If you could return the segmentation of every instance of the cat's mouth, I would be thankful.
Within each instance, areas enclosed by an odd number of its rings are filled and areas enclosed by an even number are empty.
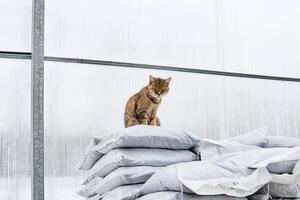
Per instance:
[[[159,103],[161,100],[161,95],[159,96],[152,92],[150,92],[150,96],[149,94],[150,99],[156,103]]]

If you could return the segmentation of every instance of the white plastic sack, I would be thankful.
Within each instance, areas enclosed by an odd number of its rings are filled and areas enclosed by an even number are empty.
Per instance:
[[[226,140],[230,141],[234,141],[239,142],[244,144],[253,145],[261,146],[262,145],[258,145],[257,141],[260,141],[267,135],[269,131],[267,126],[263,126],[265,127],[258,128],[250,131],[244,134],[233,137],[226,139]]]
[[[233,153],[237,153],[242,156],[237,157],[240,163],[243,159],[239,157],[248,157],[250,156],[252,164],[256,163],[260,161],[264,160],[285,150],[288,150],[288,148],[269,148],[267,149],[252,145],[243,144],[235,141],[228,140],[224,140],[218,141],[207,139],[202,139],[201,144],[199,148],[201,152],[201,160],[215,160],[222,156],[223,158],[227,154],[231,154],[228,156],[232,157]],[[296,162],[294,159],[290,161],[286,161],[271,163],[266,166],[270,173],[276,173],[280,174],[287,173],[292,173],[294,167]],[[244,164],[250,164],[250,162],[246,159],[243,160],[247,162]],[[259,154],[261,156],[256,156]],[[242,153],[239,152],[246,152]]]
[[[138,200],[248,200],[245,198],[231,197],[223,195],[202,196],[201,196],[189,194],[181,194],[180,192],[168,191],[164,191],[166,192],[161,192],[153,193],[143,196],[137,199]]]
[[[98,176],[103,177],[105,176],[115,169],[122,166],[159,166],[157,167],[165,166],[176,163],[184,162],[193,161],[197,159],[195,154],[190,151],[186,150],[177,150],[155,149],[131,148],[126,149],[115,149],[111,151],[100,159],[96,163],[91,170],[85,184],[94,178]]]
[[[251,145],[255,145],[259,147],[266,148],[291,148],[295,147],[300,146],[300,139],[282,136],[267,136],[268,132],[268,128],[267,127],[263,127],[247,133],[243,135],[227,139],[227,140],[232,141],[236,141],[244,144]]]
[[[200,146],[198,148],[198,152],[199,150],[201,156],[201,160],[209,160],[214,159],[217,157],[222,156],[226,154],[237,152],[242,152],[249,151],[251,150],[260,148],[260,147],[253,145],[249,145],[240,143],[235,141],[221,140],[217,141],[217,140],[204,139],[200,142]]]
[[[265,168],[255,169],[249,169],[246,167],[241,167],[232,165],[229,167],[222,163],[218,164],[215,164],[209,161],[202,161],[200,162],[193,162],[178,164],[177,169],[178,178],[182,184],[190,190],[199,195],[210,195],[223,194],[231,196],[242,197],[248,196],[253,194],[271,180],[271,176]]]
[[[143,195],[156,192],[172,190],[173,191],[182,191],[188,193],[195,193],[199,195],[221,195],[223,194],[231,196],[242,197],[250,195],[257,191],[260,188],[271,180],[271,177],[265,168],[255,170],[253,169],[232,167],[228,168],[224,166],[215,164],[209,161],[197,161],[193,162],[182,163],[166,167],[159,170],[145,183],[140,192],[139,195]]]
[[[143,183],[150,178],[150,176],[154,174],[159,168],[158,167],[144,166],[139,166],[135,167],[121,167],[115,170],[104,178],[103,179],[96,177],[87,185],[83,189],[78,192],[78,194],[84,197],[89,197],[98,194],[104,194],[104,193],[112,190],[120,186],[130,184],[136,184]],[[94,179],[96,179],[95,183],[91,183],[95,180]]]
[[[164,149],[185,150],[189,149],[194,146],[200,141],[199,137],[187,132],[179,130],[171,129],[166,128],[157,126],[151,126],[139,125],[137,126],[129,127],[117,133],[100,138],[94,137],[91,141],[86,154],[84,160],[78,169],[85,170],[90,170],[95,163],[103,154],[107,154],[110,150],[118,148],[160,148]]]
[[[143,184],[137,184],[135,185],[127,185],[119,187],[111,191],[104,194],[102,200],[132,200],[131,197],[137,193],[138,193]]]

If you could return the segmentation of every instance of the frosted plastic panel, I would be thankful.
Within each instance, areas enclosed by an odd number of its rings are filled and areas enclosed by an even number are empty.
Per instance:
[[[299,130],[300,126],[299,119],[300,108],[299,104],[300,96],[298,93],[300,87],[300,83],[274,81],[270,81],[251,79],[230,78],[226,78],[225,85],[225,94],[226,114],[227,130],[228,136],[236,135],[252,129],[256,127],[269,126],[271,135],[276,135],[291,136],[300,138],[300,134]]]
[[[24,60],[20,60],[0,59],[0,139],[0,195],[1,199],[10,200],[25,200],[30,199],[31,192],[30,183],[30,141],[30,65],[30,61]]]
[[[245,1],[233,0],[222,1],[222,13],[224,45],[224,66],[227,71],[237,71],[249,73],[283,76],[300,77],[300,45],[300,25],[299,21],[300,15],[300,1],[296,0],[263,0],[249,0]]]
[[[0,0],[0,25],[1,29],[0,34],[0,51],[30,51],[31,39],[31,22],[32,0]]]
[[[46,1],[46,36],[45,54],[53,56],[88,58],[128,62],[132,62],[165,65],[172,65],[186,67],[220,69],[218,61],[217,44],[216,26],[216,8],[215,1],[207,1],[191,0],[187,1],[179,0],[165,0],[161,1],[141,0],[112,0],[108,1],[100,0],[79,0],[75,3],[69,0],[65,1],[53,0],[51,1]]]
[[[163,126],[183,129],[189,131],[195,132],[204,137],[218,138],[226,130],[224,126],[224,106],[223,77],[209,76],[193,74],[174,72],[118,68],[106,66],[98,66],[66,63],[46,62],[45,67],[45,130],[46,196],[48,200],[80,199],[75,193],[83,179],[82,174],[76,171],[76,167],[82,158],[90,137],[94,135],[105,135],[124,127],[123,122],[123,115],[127,99],[141,88],[148,83],[148,74],[165,77],[172,76],[171,88],[170,92],[163,101],[158,114],[161,119]]]
[[[66,63],[46,62],[45,77],[45,101],[46,173],[46,194],[47,200],[79,199],[76,193],[84,175],[75,169],[83,155],[90,136],[99,135],[106,135],[123,127],[123,115],[125,104],[128,98],[147,83],[149,74],[156,76],[167,77],[172,76],[170,92],[163,100],[158,115],[161,119],[163,126],[191,131],[202,137],[207,137],[217,139],[237,135],[261,126],[268,125],[272,134],[299,137],[300,121],[299,91],[300,87],[299,83],[227,77],[186,73],[176,72],[147,70],[127,68]]]

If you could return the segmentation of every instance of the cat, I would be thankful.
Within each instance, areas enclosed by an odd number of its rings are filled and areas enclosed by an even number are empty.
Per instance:
[[[150,75],[149,78],[149,84],[143,88],[136,94],[130,97],[126,105],[124,117],[125,128],[132,126],[139,125],[149,125],[160,126],[161,124],[159,119],[156,115],[163,96],[165,96],[169,91],[169,84],[171,80],[171,77],[167,78],[168,79],[157,78]]]

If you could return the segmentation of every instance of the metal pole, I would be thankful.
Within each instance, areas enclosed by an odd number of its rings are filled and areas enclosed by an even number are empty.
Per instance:
[[[32,2],[33,6],[32,11],[32,42],[31,53],[32,55],[31,60],[32,64],[31,75],[31,117],[32,149],[32,168],[31,180],[32,196],[32,200],[44,200],[44,4],[44,0],[33,0]]]

